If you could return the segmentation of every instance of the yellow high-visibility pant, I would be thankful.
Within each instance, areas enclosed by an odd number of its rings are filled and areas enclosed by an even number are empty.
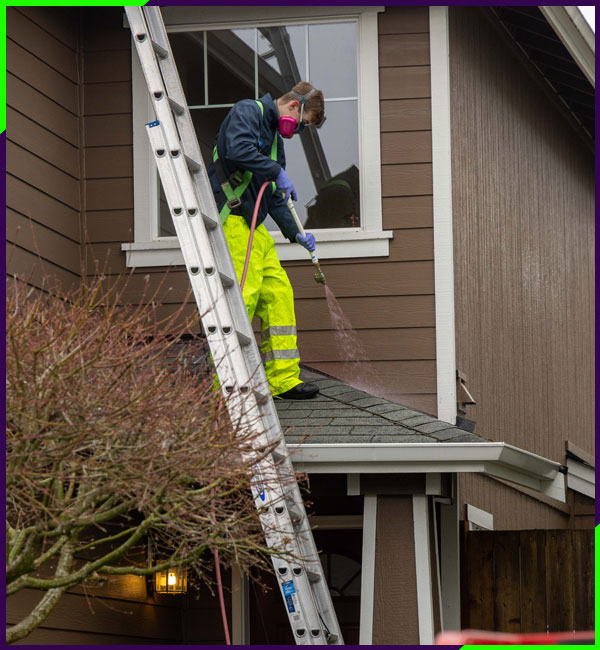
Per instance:
[[[277,256],[274,240],[262,224],[255,229],[249,265],[243,291],[243,296],[250,320],[256,315],[261,319],[261,351],[264,356],[266,374],[271,392],[275,395],[285,392],[302,383],[299,377],[299,367],[300,357],[297,347],[296,325],[293,292],[289,279]],[[224,225],[224,231],[239,283],[241,281],[250,232],[249,227],[242,216],[230,214]]]

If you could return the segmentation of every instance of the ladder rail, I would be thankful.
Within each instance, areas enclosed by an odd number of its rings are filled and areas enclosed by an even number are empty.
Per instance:
[[[148,136],[163,185],[194,294],[232,422],[257,433],[254,453],[246,456],[253,464],[252,491],[267,545],[283,553],[273,555],[272,560],[296,643],[302,645],[343,644],[341,635],[300,492],[242,296],[220,220],[160,11],[158,7],[125,7],[127,16],[157,118],[147,125]],[[274,448],[272,454],[260,455],[269,446]]]

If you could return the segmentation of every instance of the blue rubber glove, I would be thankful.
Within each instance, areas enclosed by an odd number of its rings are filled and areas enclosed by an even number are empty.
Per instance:
[[[311,253],[315,251],[316,244],[315,243],[315,238],[313,234],[309,232],[305,232],[305,237],[298,233],[295,238],[297,243],[298,243],[307,249]]]
[[[275,181],[277,189],[285,193],[284,202],[287,203],[288,199],[291,195],[293,201],[297,201],[297,195],[293,184],[291,180],[283,168],[282,168]]]

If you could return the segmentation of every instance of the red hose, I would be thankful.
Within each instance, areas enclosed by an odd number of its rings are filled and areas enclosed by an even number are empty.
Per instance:
[[[267,180],[261,187],[258,194],[254,209],[250,232],[249,240],[243,272],[240,284],[240,287],[242,291],[244,286],[249,263],[253,239],[260,202],[266,186],[272,182]]]
[[[218,590],[221,612],[224,631],[225,635],[226,645],[231,645],[231,642],[228,625],[226,609],[224,600],[223,587],[221,578],[219,558],[218,550],[214,548],[214,555],[216,574]]]
[[[262,196],[266,187],[272,181],[266,181],[261,187],[258,194],[254,209],[244,267],[240,285],[242,292],[244,286],[250,259],[251,250],[258,212]],[[218,549],[213,550],[216,571],[217,587],[219,597],[223,626],[225,635],[226,645],[231,645],[229,630],[223,592],[223,587],[221,577]],[[214,503],[213,505],[213,520],[214,518]]]

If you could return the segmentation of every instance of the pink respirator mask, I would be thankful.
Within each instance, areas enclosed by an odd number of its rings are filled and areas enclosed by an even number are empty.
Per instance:
[[[300,123],[293,116],[279,116],[279,132],[282,137],[288,139],[292,137],[296,132],[300,132],[304,129],[305,125],[302,121],[304,106],[306,99],[315,91],[314,87],[305,95],[301,95],[292,90],[291,92],[301,101],[300,118]],[[318,128],[322,126],[326,118],[324,116],[322,120],[318,125],[314,125]]]

